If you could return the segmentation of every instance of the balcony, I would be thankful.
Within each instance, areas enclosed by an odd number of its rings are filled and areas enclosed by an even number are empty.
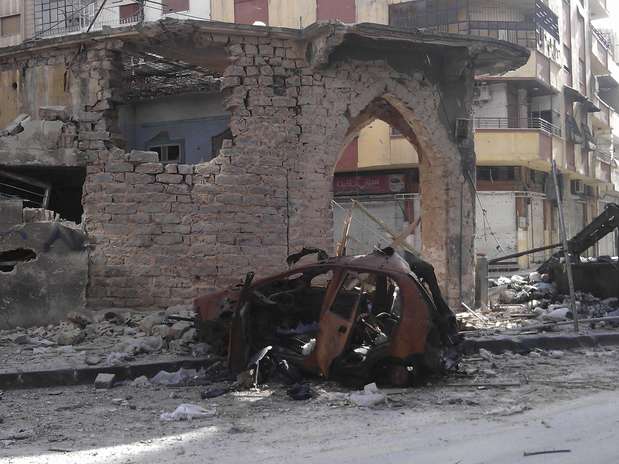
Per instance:
[[[600,130],[607,130],[610,128],[611,120],[611,111],[609,106],[602,100],[597,96],[593,96],[592,99],[593,103],[600,109],[600,111],[591,113],[592,118],[592,122],[595,129]]]
[[[592,64],[593,68],[592,70],[594,75],[601,75],[608,74],[609,61],[613,59],[613,50],[611,41],[608,33],[600,31],[591,24],[592,38]]]
[[[595,159],[593,160],[594,170],[594,178],[598,181],[604,183],[612,183],[612,174],[611,176],[612,168],[612,154],[600,151],[595,151]]]
[[[389,24],[398,28],[413,29],[423,28],[430,32],[444,32],[487,37],[508,41],[535,50],[544,40],[544,31],[559,42],[559,25],[558,16],[540,0],[454,0],[447,2],[433,0],[415,1],[390,4],[389,9]]]
[[[135,24],[143,20],[143,13],[137,9],[130,15],[124,16],[118,6],[106,6],[97,14],[101,5],[100,0],[64,0],[52,6],[51,10],[45,10],[41,7],[33,9],[31,21],[35,24],[34,39],[39,39],[84,33],[88,31],[97,31],[107,27],[117,27]]]
[[[475,148],[478,165],[523,165],[537,170],[550,171],[552,158],[562,156],[563,141],[560,137],[562,129],[543,119],[530,117],[521,119],[501,118],[478,118],[474,119],[475,135]]]
[[[513,71],[508,72],[500,76],[482,75],[475,77],[480,81],[518,81],[526,84],[530,90],[534,91],[537,96],[544,95],[549,95],[558,93],[559,83],[560,81],[559,76],[561,69],[558,65],[553,66],[550,59],[538,51],[533,50],[527,63],[523,66]]]
[[[607,18],[611,15],[609,13],[608,4],[609,0],[590,0],[589,5],[590,3],[590,11],[591,19],[595,20],[600,19]]]

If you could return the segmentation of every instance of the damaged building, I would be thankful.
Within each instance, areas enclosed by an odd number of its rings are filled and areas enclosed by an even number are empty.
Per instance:
[[[432,263],[449,302],[472,299],[474,256],[474,189],[464,173],[474,172],[475,159],[470,126],[464,123],[472,109],[474,72],[503,72],[521,65],[529,58],[526,49],[492,39],[405,32],[386,26],[324,23],[297,30],[167,18],[161,21],[33,41],[0,50],[0,127],[6,127],[0,138],[0,167],[3,216],[2,245],[1,282],[27,270],[31,293],[39,292],[42,303],[34,308],[13,284],[4,286],[0,304],[9,326],[35,323],[42,315],[70,311],[83,300],[91,307],[125,307],[156,308],[189,301],[197,295],[233,283],[250,268],[262,275],[280,269],[287,255],[308,245],[333,250],[331,201],[334,168],[343,151],[365,126],[377,119],[390,122],[420,153],[422,208],[432,213],[423,218],[423,257]],[[15,250],[30,249],[37,255],[13,260]],[[19,244],[30,224],[46,224]],[[84,285],[71,299],[63,287]],[[65,300],[48,297],[53,292],[64,292]],[[52,273],[59,282],[43,286]],[[46,253],[58,254],[47,262]]]

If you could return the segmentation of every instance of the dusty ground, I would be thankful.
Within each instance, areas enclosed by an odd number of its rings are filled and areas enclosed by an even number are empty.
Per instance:
[[[466,375],[447,378],[436,384],[404,391],[387,391],[387,403],[373,408],[360,408],[347,400],[347,392],[332,384],[313,384],[317,397],[307,401],[292,401],[280,387],[232,393],[210,400],[200,400],[201,386],[180,388],[120,386],[111,390],[97,391],[91,386],[5,391],[0,400],[0,462],[13,464],[40,463],[119,463],[198,462],[234,463],[249,460],[253,462],[413,462],[434,462],[449,463],[490,462],[482,456],[501,457],[502,440],[509,449],[511,432],[518,438],[518,459],[493,462],[522,462],[523,447],[565,447],[582,449],[588,442],[566,444],[559,428],[569,426],[561,414],[581,411],[586,417],[589,409],[610,403],[618,408],[617,396],[619,351],[602,349],[571,352],[543,352],[522,356],[509,354],[496,356],[485,353],[465,360]],[[161,422],[158,417],[162,412],[173,411],[180,403],[194,403],[216,412],[214,417],[186,422]],[[527,462],[583,462],[556,455],[527,458]],[[504,429],[505,434],[496,436],[492,445],[480,438]],[[617,417],[614,412],[604,427],[616,427]],[[540,442],[544,434],[554,437],[552,443]]]

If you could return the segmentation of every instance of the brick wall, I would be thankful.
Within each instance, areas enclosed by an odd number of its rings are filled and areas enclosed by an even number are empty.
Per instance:
[[[397,72],[382,59],[359,61],[341,58],[322,66],[307,62],[305,43],[291,39],[237,34],[222,38],[211,33],[199,38],[202,45],[210,40],[225,45],[231,61],[224,74],[223,89],[233,135],[213,161],[193,166],[159,163],[154,152],[127,152],[118,148],[115,105],[122,100],[122,44],[114,41],[91,45],[79,66],[74,67],[69,92],[80,103],[72,109],[78,132],[78,147],[88,168],[83,197],[86,229],[91,243],[88,296],[90,306],[162,307],[185,302],[203,292],[237,282],[249,269],[263,275],[283,268],[287,254],[308,245],[332,250],[332,215],[330,207],[333,171],[340,153],[369,117],[380,116],[403,132],[412,132],[421,153],[421,178],[424,255],[431,260],[453,304],[457,299],[461,266],[472,269],[473,203],[462,174],[462,155],[441,119],[441,103],[437,85],[421,72]],[[172,31],[167,39],[175,43]]]

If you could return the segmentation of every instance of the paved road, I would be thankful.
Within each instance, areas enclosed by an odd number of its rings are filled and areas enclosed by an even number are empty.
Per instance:
[[[0,459],[3,464],[57,464],[78,463],[83,464],[116,463],[136,464],[213,462],[218,464],[239,463],[293,463],[332,464],[336,463],[375,464],[476,464],[480,463],[505,464],[517,463],[572,464],[619,464],[619,392],[605,392],[553,404],[509,417],[469,419],[462,411],[452,415],[443,412],[404,410],[360,411],[353,414],[340,414],[339,409],[309,408],[291,423],[281,423],[277,413],[264,417],[264,428],[250,433],[234,433],[204,424],[188,433],[174,437],[157,438],[144,442],[65,454],[56,452],[39,455]],[[569,448],[570,453],[524,457],[523,452]]]

